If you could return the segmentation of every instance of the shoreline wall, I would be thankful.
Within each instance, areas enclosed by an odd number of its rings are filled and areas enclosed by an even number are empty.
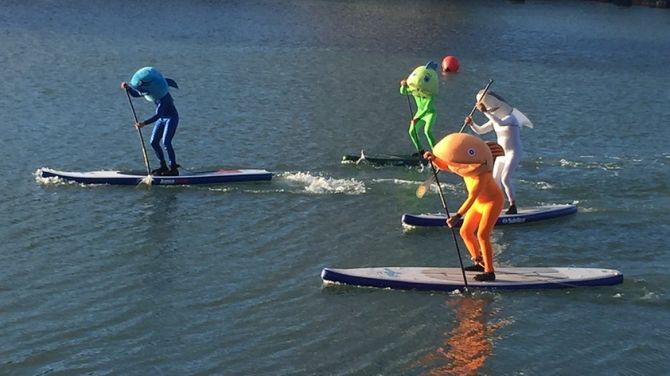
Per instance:
[[[651,7],[660,8],[670,8],[670,0],[599,0],[597,1],[612,3],[619,6],[631,6],[635,5]]]

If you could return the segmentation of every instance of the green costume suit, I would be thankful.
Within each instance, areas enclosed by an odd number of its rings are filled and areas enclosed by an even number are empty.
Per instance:
[[[400,86],[400,93],[403,95],[410,95],[414,96],[417,107],[417,111],[414,115],[413,119],[417,120],[415,124],[410,123],[409,131],[409,135],[413,144],[417,151],[425,150],[420,142],[417,129],[422,127],[426,138],[429,144],[431,151],[435,144],[435,140],[431,130],[436,120],[436,111],[434,105],[434,100],[433,96],[425,97],[413,94],[407,86]]]

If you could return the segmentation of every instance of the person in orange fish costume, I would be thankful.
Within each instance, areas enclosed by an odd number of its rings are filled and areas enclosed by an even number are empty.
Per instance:
[[[504,198],[503,193],[493,177],[492,173],[494,156],[502,156],[502,148],[494,143],[487,143],[475,136],[463,133],[455,133],[447,136],[437,143],[431,152],[425,152],[424,158],[431,161],[439,170],[446,170],[463,177],[469,195],[455,214],[447,220],[448,227],[453,227],[463,218],[460,233],[474,263],[464,269],[468,271],[477,271],[483,273],[475,275],[474,279],[478,281],[495,281],[495,274],[493,264],[493,250],[491,240],[491,232],[504,206]]]

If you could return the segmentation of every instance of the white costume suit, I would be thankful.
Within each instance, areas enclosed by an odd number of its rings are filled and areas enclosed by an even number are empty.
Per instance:
[[[495,114],[488,112],[483,113],[490,120],[482,125],[477,125],[474,121],[469,125],[473,131],[481,135],[494,130],[497,136],[497,143],[501,145],[505,152],[504,156],[496,158],[493,169],[493,176],[500,186],[501,185],[510,203],[515,202],[515,196],[514,187],[511,181],[511,177],[518,166],[522,153],[522,148],[520,136],[521,125],[519,120],[514,115],[519,110],[516,110],[503,118],[498,118]]]

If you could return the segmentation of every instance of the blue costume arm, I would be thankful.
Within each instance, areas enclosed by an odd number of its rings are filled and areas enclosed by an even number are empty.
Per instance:
[[[168,94],[159,101],[157,101],[157,107],[156,105],[155,115],[148,119],[143,122],[145,124],[151,124],[161,118],[174,118],[178,119],[178,113],[174,105],[172,97]]]
[[[151,124],[155,122],[160,118],[162,117],[163,109],[163,102],[158,102],[156,107],[155,114],[155,115],[143,121],[144,124]]]
[[[158,113],[156,114],[150,118],[143,121],[144,124],[146,125],[151,124],[157,121],[160,117]]]

